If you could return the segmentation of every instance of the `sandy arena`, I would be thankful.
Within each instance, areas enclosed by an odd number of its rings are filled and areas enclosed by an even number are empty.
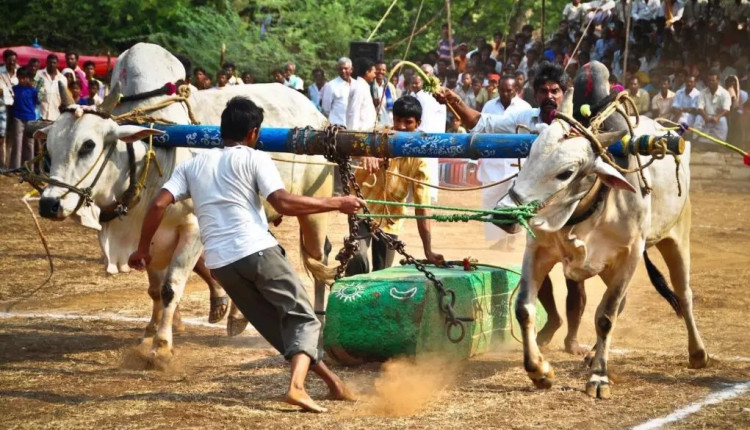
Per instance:
[[[588,375],[581,358],[562,352],[563,326],[545,352],[558,375],[552,390],[535,390],[523,370],[520,344],[461,363],[448,363],[433,357],[353,368],[333,367],[361,395],[358,403],[321,402],[330,412],[322,415],[306,414],[281,402],[289,378],[283,359],[252,329],[237,338],[226,338],[223,323],[207,325],[208,290],[196,275],[190,279],[181,308],[188,325],[186,333],[176,337],[174,366],[165,372],[133,368],[130,357],[151,312],[145,273],[106,276],[95,232],[67,222],[40,221],[52,251],[56,271],[50,284],[36,291],[49,272],[45,254],[28,211],[20,200],[29,187],[0,177],[0,211],[5,219],[0,234],[0,311],[0,356],[0,429],[75,428],[238,428],[330,429],[415,428],[446,429],[521,428],[614,429],[646,424],[643,428],[750,428],[750,348],[747,343],[750,272],[750,184],[717,180],[693,183],[692,278],[696,319],[712,361],[707,369],[691,370],[687,367],[687,338],[684,324],[650,285],[644,268],[640,267],[629,291],[627,307],[616,325],[610,367],[615,382],[612,401],[596,401],[582,392]],[[512,252],[492,251],[484,240],[481,224],[436,224],[433,233],[435,250],[451,260],[471,256],[492,264],[518,264],[522,249]],[[588,301],[580,338],[583,344],[594,344],[593,315],[604,288],[598,279],[587,283]],[[299,271],[296,220],[286,218],[277,231]],[[480,193],[441,193],[441,205],[480,206]],[[345,232],[345,217],[331,214],[331,238],[337,251]],[[422,254],[416,225],[408,222],[404,238],[414,254]],[[554,271],[558,309],[564,311],[564,289],[560,269]],[[313,375],[308,378],[311,396],[321,400],[327,390]],[[657,251],[650,254],[666,274]]]

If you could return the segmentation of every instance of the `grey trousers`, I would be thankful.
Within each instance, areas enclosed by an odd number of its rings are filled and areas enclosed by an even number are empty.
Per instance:
[[[10,168],[17,168],[21,167],[23,162],[31,160],[34,156],[34,143],[33,138],[25,138],[24,133],[26,122],[12,116],[8,129],[10,152],[10,160],[9,162]]]
[[[316,317],[307,293],[301,281],[284,255],[281,247],[277,246],[252,254],[226,266],[211,270],[213,276],[222,286],[244,315],[265,339],[288,360],[298,353],[306,353],[315,364],[322,356],[318,349],[318,343],[321,324]]]

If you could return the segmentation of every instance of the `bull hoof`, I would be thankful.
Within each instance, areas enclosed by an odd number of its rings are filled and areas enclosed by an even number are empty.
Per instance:
[[[240,318],[237,318],[230,315],[227,318],[227,335],[230,337],[234,337],[240,334],[244,331],[248,324],[248,320],[244,317]]]
[[[172,349],[167,341],[163,339],[154,339],[153,344],[153,349],[150,351],[149,360],[155,370],[165,371],[169,369],[174,356]]]
[[[116,265],[112,264],[108,264],[105,270],[109,275],[115,275],[119,273],[119,271]]]
[[[119,266],[119,272],[124,273],[129,273],[131,270],[130,266],[128,264],[124,264]]]
[[[173,333],[177,335],[181,335],[185,333],[186,331],[185,325],[180,321],[179,323],[173,324]]]
[[[709,357],[705,350],[701,349],[689,355],[689,367],[692,369],[699,369],[707,367],[709,362]]]
[[[568,340],[566,339],[564,343],[565,345],[565,352],[574,355],[580,356],[584,356],[589,353],[589,349],[581,347],[577,340]]]
[[[611,395],[610,382],[607,376],[592,375],[591,379],[587,383],[585,388],[586,394],[593,398],[604,399],[610,399]]]
[[[536,340],[539,347],[543,347],[548,345],[551,341],[555,333],[562,325],[562,320],[550,318],[541,330],[538,332]]]
[[[554,381],[555,375],[554,371],[548,361],[543,361],[541,365],[537,371],[527,372],[529,377],[532,381],[537,389],[550,389],[552,386]]]

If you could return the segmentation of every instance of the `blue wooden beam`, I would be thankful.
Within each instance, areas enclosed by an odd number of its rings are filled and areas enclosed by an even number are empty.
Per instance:
[[[368,132],[340,131],[336,137],[336,145],[339,153],[355,156],[447,158],[524,158],[528,156],[532,144],[538,135],[530,134],[477,134],[405,132]],[[325,134],[321,131],[308,128],[302,129],[274,128],[263,127],[256,148],[264,151],[316,155],[326,154],[327,144]],[[165,131],[165,135],[154,137],[155,146],[174,147],[212,148],[223,146],[218,126],[198,125],[157,125],[153,128]],[[626,142],[613,145],[608,149],[615,155],[622,155],[624,151],[632,152],[634,147]],[[679,140],[679,136],[673,136]]]

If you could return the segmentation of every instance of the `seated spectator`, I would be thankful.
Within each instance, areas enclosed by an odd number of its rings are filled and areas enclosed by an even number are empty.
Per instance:
[[[684,123],[690,126],[694,126],[696,116],[698,112],[698,102],[700,95],[700,91],[695,87],[696,83],[695,77],[690,76],[686,78],[684,87],[676,91],[672,107],[672,119],[680,123]]]
[[[731,108],[731,97],[728,91],[719,84],[719,75],[715,72],[710,72],[708,76],[708,83],[707,88],[702,90],[698,100],[698,117],[696,118],[695,127],[716,138],[722,140],[726,140],[728,132],[728,128],[726,115],[728,114]],[[705,138],[698,138],[696,141],[708,142]]]
[[[640,87],[640,79],[636,76],[631,76],[628,81],[628,94],[634,101],[639,114],[646,115],[650,112],[650,98],[649,94]]]
[[[660,91],[655,95],[653,97],[651,101],[651,118],[669,118],[675,96],[675,93],[670,90],[670,83],[668,77],[662,77],[660,80]]]

